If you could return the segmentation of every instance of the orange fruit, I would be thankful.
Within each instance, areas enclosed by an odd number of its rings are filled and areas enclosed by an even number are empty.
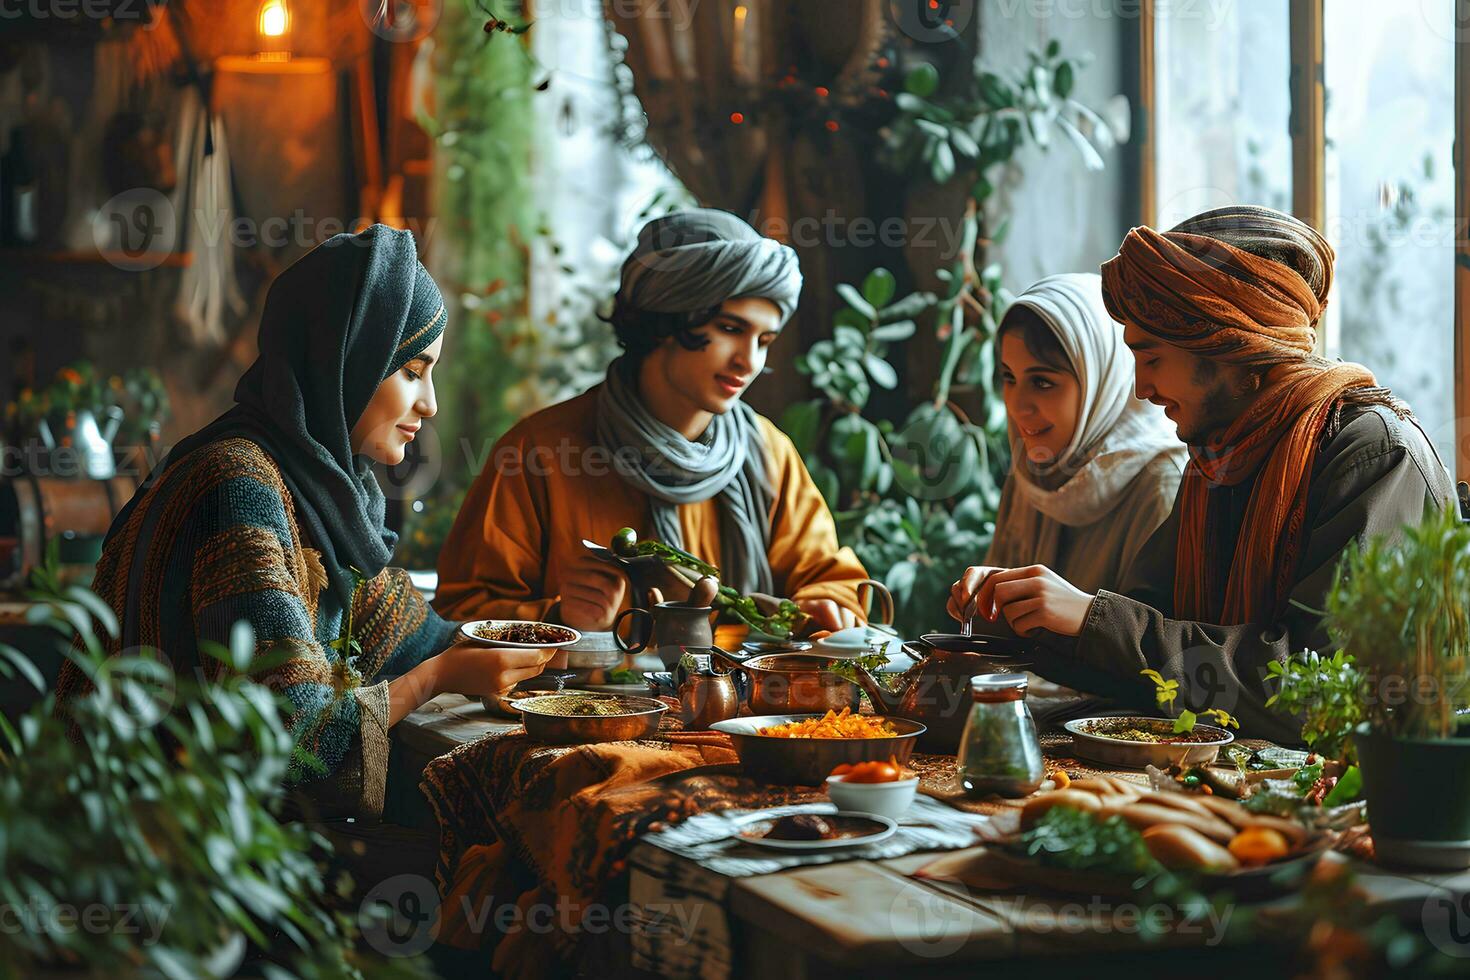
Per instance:
[[[1246,827],[1231,840],[1228,846],[1229,851],[1241,862],[1248,865],[1263,865],[1285,856],[1291,849],[1286,837],[1278,831],[1267,827]]]
[[[845,782],[858,783],[878,783],[895,781],[901,778],[901,774],[897,767],[887,762],[875,762],[858,763],[845,777]]]

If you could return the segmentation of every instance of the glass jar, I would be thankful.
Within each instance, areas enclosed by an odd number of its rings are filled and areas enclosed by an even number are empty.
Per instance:
[[[962,784],[967,794],[976,797],[992,796],[1019,797],[1029,795],[1039,787],[1044,777],[1044,765],[1034,720],[1026,703],[1027,679],[1024,673],[979,674],[971,679],[972,705],[961,740],[957,763]]]

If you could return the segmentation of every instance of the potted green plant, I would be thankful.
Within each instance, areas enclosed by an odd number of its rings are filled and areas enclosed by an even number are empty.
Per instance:
[[[1470,527],[1451,509],[1430,514],[1422,523],[1395,536],[1376,538],[1345,554],[1328,595],[1325,621],[1335,648],[1351,658],[1363,676],[1363,720],[1353,732],[1377,855],[1387,862],[1436,867],[1470,868],[1470,739],[1464,726],[1470,679]]]
[[[118,451],[126,453],[142,452],[152,453],[154,458],[141,460],[145,471],[157,459],[163,424],[169,419],[171,408],[167,388],[156,370],[146,367],[131,369],[120,375],[113,375],[108,382],[108,396],[111,402],[123,410],[123,418],[115,441]]]
[[[322,880],[326,840],[303,824],[281,821],[288,763],[302,754],[282,722],[282,700],[268,686],[249,679],[279,654],[256,655],[254,634],[237,623],[228,648],[211,645],[200,652],[223,662],[210,681],[178,677],[168,663],[147,651],[106,656],[101,635],[116,635],[117,617],[93,592],[57,580],[53,555],[34,575],[32,623],[51,629],[94,684],[91,693],[70,700],[60,713],[52,694],[13,721],[0,717],[0,904],[11,912],[11,926],[0,930],[0,979],[45,976],[169,977],[264,976],[331,977],[403,977],[424,975],[412,959],[385,960],[355,948],[356,924],[344,905],[348,882]],[[25,654],[0,643],[0,675],[45,687],[41,672]]]

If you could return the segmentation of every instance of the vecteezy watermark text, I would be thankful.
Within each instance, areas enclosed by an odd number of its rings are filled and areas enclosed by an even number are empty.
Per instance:
[[[116,933],[123,935],[141,935],[140,944],[147,947],[158,941],[171,911],[171,906],[146,903],[90,903],[80,905],[54,901],[47,897],[33,896],[22,905],[8,903],[0,904],[0,933],[12,935],[23,933],[42,935],[58,935],[80,931],[90,934]]]

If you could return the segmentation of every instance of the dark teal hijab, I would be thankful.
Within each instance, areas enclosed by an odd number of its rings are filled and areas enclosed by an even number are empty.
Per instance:
[[[144,483],[145,489],[173,463],[200,447],[229,438],[246,438],[261,445],[279,466],[311,545],[321,551],[331,585],[346,605],[351,599],[350,565],[372,578],[388,564],[397,537],[385,525],[385,499],[368,459],[352,453],[349,434],[381,383],[442,335],[447,315],[440,291],[418,258],[412,233],[377,224],[357,234],[341,234],[328,239],[282,272],[269,289],[259,331],[259,357],[237,384],[234,407],[175,447]],[[125,525],[141,491],[116,518],[108,537]]]

